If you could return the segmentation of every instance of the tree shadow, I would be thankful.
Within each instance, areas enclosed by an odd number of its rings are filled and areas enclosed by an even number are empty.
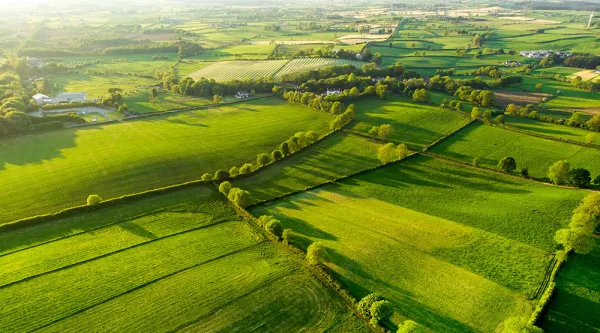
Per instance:
[[[124,230],[133,234],[150,240],[158,238],[158,236],[149,231],[138,224],[134,222],[125,222],[127,223],[122,223],[117,225]]]

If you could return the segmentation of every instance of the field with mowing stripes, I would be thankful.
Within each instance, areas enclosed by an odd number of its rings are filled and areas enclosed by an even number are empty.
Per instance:
[[[0,224],[38,214],[51,212],[75,205],[84,204],[88,195],[95,193],[105,199],[191,180],[197,179],[204,173],[224,169],[250,161],[254,161],[258,153],[269,152],[296,132],[314,130],[322,133],[328,130],[329,115],[273,98],[268,98],[212,109],[186,112],[88,128],[74,128],[7,139],[0,142],[0,184],[4,192],[0,199]]]
[[[270,77],[274,75],[287,64],[289,60],[267,60],[263,61],[223,61],[212,64],[190,74],[188,76],[195,80],[202,78],[213,79],[217,81],[226,81],[236,79],[241,80],[249,78],[254,79]]]
[[[288,62],[280,71],[278,71],[275,77],[280,77],[283,75],[295,72],[307,71],[327,66],[336,66],[349,65],[360,68],[365,63],[363,62],[343,59],[319,58],[302,58],[298,59],[293,59]]]
[[[520,129],[554,137],[576,141],[581,142],[586,142],[590,139],[589,143],[600,145],[600,133],[574,127],[545,122],[523,117],[511,116],[505,115],[505,122],[506,124]]]
[[[541,178],[546,176],[549,168],[553,163],[559,160],[566,160],[570,162],[572,168],[587,168],[594,177],[600,173],[600,166],[597,162],[600,158],[600,149],[592,148],[540,138],[495,127],[478,124],[471,124],[448,139],[433,147],[431,152],[470,163],[478,156],[480,165],[495,169],[499,160],[508,155],[516,159],[518,171],[524,167],[529,168],[530,175]]]
[[[229,331],[233,328],[243,331],[252,326],[271,332],[304,329],[333,332],[366,331],[361,323],[331,291],[312,278],[303,266],[268,242],[248,224],[240,220],[210,183],[129,202],[3,234],[13,245],[4,246],[0,259],[5,270],[0,271],[0,300],[3,305],[0,315],[0,331],[5,332],[39,331],[46,332],[116,331],[142,331],[163,332],[184,329],[188,331]],[[126,215],[127,207],[138,212]],[[223,312],[230,314],[225,318],[221,316]],[[269,315],[258,316],[258,311]]]
[[[386,100],[372,99],[367,99],[356,102],[357,116],[350,129],[367,134],[372,127],[387,124],[392,125],[394,131],[387,139],[393,142],[406,144],[412,148],[421,148],[433,142],[440,137],[461,127],[468,123],[469,119],[457,113],[433,106],[414,103],[409,99],[402,97],[390,97]]]
[[[450,332],[492,332],[506,317],[530,313],[535,302],[528,300],[542,281],[554,247],[553,232],[567,224],[571,211],[586,192],[545,186],[459,166],[428,157],[420,156],[334,184],[277,201],[272,205],[252,209],[256,215],[272,214],[297,233],[293,243],[304,248],[312,241],[321,241],[327,248],[329,266],[358,299],[371,292],[379,292],[392,302],[396,311],[392,320],[397,324],[406,319],[412,319],[437,331]],[[518,193],[522,200],[513,200]]]
[[[233,185],[249,191],[254,202],[273,199],[286,194],[330,181],[381,164],[377,158],[377,148],[382,145],[361,137],[342,133],[335,133],[322,141],[301,152],[295,154],[278,163],[257,172],[248,177],[233,181]]]

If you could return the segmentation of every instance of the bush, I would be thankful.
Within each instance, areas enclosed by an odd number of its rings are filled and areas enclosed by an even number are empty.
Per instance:
[[[88,206],[92,206],[100,204],[102,201],[101,197],[99,195],[93,194],[91,195],[89,195],[87,199],[87,204]]]
[[[289,244],[292,242],[293,238],[293,233],[292,229],[284,229],[282,233],[282,238],[284,242]]]
[[[208,181],[208,180],[212,180],[212,175],[208,173],[206,173],[202,175],[201,180]]]
[[[224,193],[222,194],[228,195],[228,194],[232,188],[232,186],[230,182],[228,181],[223,181],[219,186],[219,192]]]
[[[270,234],[274,236],[278,239],[282,237],[283,227],[280,221],[275,219],[271,219],[264,225],[264,229]]]
[[[504,158],[500,160],[497,166],[497,168],[501,171],[505,173],[512,173],[516,168],[517,167],[515,159],[511,157],[504,157]]]
[[[271,159],[268,154],[262,153],[257,156],[257,165],[260,167],[264,166],[271,162]]]
[[[229,171],[230,177],[234,177],[238,175],[239,173],[239,169],[235,166],[233,166]]]
[[[228,179],[230,176],[229,172],[223,170],[219,170],[215,172],[213,179],[217,181],[222,181]]]
[[[239,167],[239,174],[247,174],[253,171],[254,170],[254,166],[253,165],[249,163],[245,163],[240,169]]]
[[[326,256],[325,249],[322,244],[323,243],[317,242],[315,242],[308,246],[306,257],[307,261],[312,265],[316,265],[322,263]]]

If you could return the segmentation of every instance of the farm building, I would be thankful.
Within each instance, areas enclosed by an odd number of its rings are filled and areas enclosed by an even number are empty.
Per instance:
[[[46,104],[51,102],[51,98],[48,96],[41,94],[38,93],[38,94],[33,95],[32,98],[36,103],[36,104],[41,105]]]
[[[545,58],[553,54],[558,56],[562,58],[569,57],[571,56],[571,53],[558,51],[546,50],[537,50],[535,51],[524,51],[520,52],[520,55],[528,58],[537,59]]]
[[[245,99],[249,98],[249,93],[245,91],[238,91],[235,95],[236,98],[241,99]]]
[[[331,90],[327,89],[326,94],[327,96],[332,95],[339,95],[341,93],[341,89],[337,89]]]
[[[53,104],[60,103],[81,102],[85,102],[86,100],[86,93],[78,92],[74,93],[59,93],[56,97],[52,98],[52,102]]]

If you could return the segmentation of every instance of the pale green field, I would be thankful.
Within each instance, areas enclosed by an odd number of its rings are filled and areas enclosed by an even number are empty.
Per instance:
[[[235,79],[242,80],[248,78],[252,78],[254,79],[273,76],[287,64],[289,60],[271,60],[269,61],[228,61],[218,62],[189,74],[188,76],[196,80],[203,77],[203,78],[214,79],[218,81],[225,81]]]
[[[316,69],[327,66],[335,66],[350,65],[359,68],[364,64],[364,62],[342,59],[320,58],[302,58],[300,59],[294,59],[290,60],[287,64],[276,73],[275,77],[280,77],[283,75],[295,72],[301,72]]]

